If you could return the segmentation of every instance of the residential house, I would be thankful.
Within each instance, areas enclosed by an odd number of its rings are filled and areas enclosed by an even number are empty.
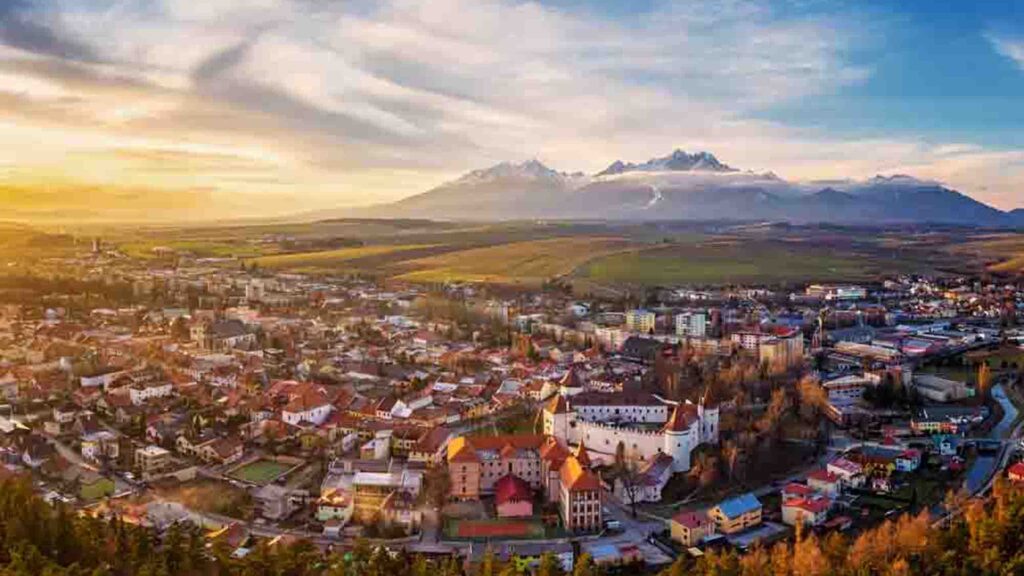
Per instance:
[[[199,458],[206,462],[219,464],[223,465],[235,463],[241,459],[244,453],[244,444],[237,438],[230,437],[226,438],[216,438],[208,441],[197,447],[197,454]]]
[[[844,487],[859,488],[865,484],[866,479],[863,468],[860,464],[842,457],[839,457],[826,464],[826,471],[841,478]]]
[[[334,487],[323,491],[317,503],[317,508],[316,517],[319,522],[327,522],[330,520],[339,520],[343,525],[348,523],[352,516],[354,509],[354,502],[351,494],[347,491],[339,487]]]
[[[808,486],[817,491],[834,498],[841,494],[843,487],[843,482],[841,477],[828,471],[827,469],[817,469],[808,474],[807,481]]]
[[[782,505],[782,519],[785,524],[792,526],[802,525],[806,527],[822,525],[827,519],[828,512],[831,507],[831,500],[826,497],[806,497],[785,500]]]
[[[709,511],[709,515],[715,522],[718,531],[724,534],[734,534],[761,524],[762,520],[762,506],[759,500],[751,492],[723,501]]]
[[[1024,483],[1024,462],[1017,462],[1009,467],[1007,471],[1007,475],[1009,480],[1016,483]]]
[[[671,520],[670,525],[671,538],[686,548],[697,546],[705,539],[715,534],[716,524],[709,516],[706,511],[689,511],[677,513]]]
[[[171,464],[171,453],[165,449],[155,445],[150,445],[145,447],[136,449],[135,454],[135,465],[141,473],[144,479],[160,473],[168,469]]]

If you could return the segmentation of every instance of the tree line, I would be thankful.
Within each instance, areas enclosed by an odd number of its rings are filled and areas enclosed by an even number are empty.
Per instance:
[[[305,541],[273,546],[263,542],[240,558],[224,542],[208,542],[201,529],[189,524],[175,524],[163,533],[114,518],[98,518],[80,514],[61,504],[52,507],[35,495],[28,479],[14,478],[0,482],[0,576],[156,576],[189,575],[212,576],[513,576],[521,573],[516,560],[504,561],[489,553],[471,567],[455,556],[431,559],[374,547],[362,540],[349,550],[326,553]],[[833,533],[825,537],[801,533],[793,540],[739,554],[733,551],[712,552],[697,561],[684,556],[661,572],[661,576],[860,576],[877,575],[996,576],[1024,574],[1024,492],[999,481],[988,499],[957,503],[958,513],[948,526],[936,526],[927,514],[900,517],[851,537]],[[639,567],[599,567],[586,553],[577,558],[570,576],[593,576],[640,573]],[[551,553],[544,555],[532,571],[539,576],[568,576]]]

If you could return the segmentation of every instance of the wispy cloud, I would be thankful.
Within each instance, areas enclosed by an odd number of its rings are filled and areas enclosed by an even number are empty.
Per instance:
[[[1024,38],[1020,37],[1009,37],[996,34],[987,34],[986,37],[991,43],[996,52],[1010,59],[1014,62],[1024,71]]]
[[[157,178],[168,185],[205,185],[245,191],[286,190],[290,181],[295,194],[322,204],[370,203],[420,191],[440,180],[490,162],[536,156],[562,169],[596,170],[614,158],[645,158],[675,147],[711,149],[732,164],[799,177],[861,176],[908,165],[929,171],[950,160],[949,152],[906,138],[855,140],[753,119],[764,108],[832,93],[866,81],[872,69],[852,62],[851,53],[873,41],[872,24],[854,13],[826,12],[787,14],[767,0],[664,2],[645,14],[624,19],[518,0],[352,0],[152,0],[19,0],[0,13],[0,100],[8,123],[0,137],[28,137],[36,144],[26,148],[4,146],[0,163],[18,165],[87,154],[105,167],[88,175],[112,180]],[[208,155],[181,161],[181,170],[155,170],[154,158],[174,163],[175,155],[152,156],[152,150],[181,150],[183,145],[259,161],[257,167],[234,161],[220,165]],[[986,151],[957,150],[959,157]]]

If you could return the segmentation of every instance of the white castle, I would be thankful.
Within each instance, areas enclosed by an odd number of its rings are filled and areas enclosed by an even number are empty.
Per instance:
[[[673,403],[648,393],[617,392],[613,393],[585,392],[569,396],[557,394],[546,403],[543,410],[544,433],[555,437],[568,445],[584,444],[593,458],[609,464],[614,461],[619,444],[623,445],[626,458],[648,464],[661,453],[673,458],[672,472],[686,472],[691,468],[691,452],[701,444],[717,444],[719,439],[719,409],[705,406],[704,397],[696,405],[689,403]]]

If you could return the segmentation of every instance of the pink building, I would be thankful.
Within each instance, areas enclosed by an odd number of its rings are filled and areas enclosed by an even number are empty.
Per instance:
[[[494,487],[497,516],[503,518],[528,517],[533,515],[533,495],[528,483],[511,473],[497,480]]]

